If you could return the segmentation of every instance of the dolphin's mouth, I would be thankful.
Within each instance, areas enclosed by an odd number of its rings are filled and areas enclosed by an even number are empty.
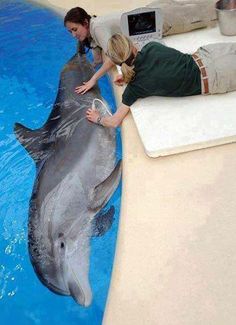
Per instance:
[[[70,296],[70,292],[68,291],[63,291],[65,290],[60,289],[52,284],[53,283],[47,282],[43,283],[53,292],[59,295],[68,296]],[[42,279],[41,281],[43,282]]]
[[[59,295],[68,296],[70,295],[70,292],[62,289],[54,285],[43,277],[41,271],[40,273],[38,269],[34,271],[37,271],[35,272],[39,279],[42,283],[44,285],[51,291]]]

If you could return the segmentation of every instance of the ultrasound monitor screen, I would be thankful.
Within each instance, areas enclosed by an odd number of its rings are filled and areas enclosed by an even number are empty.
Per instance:
[[[153,10],[152,12],[148,12],[137,14],[128,15],[128,21],[129,31],[129,35],[132,36],[141,34],[152,33],[156,32],[156,28],[155,13]]]

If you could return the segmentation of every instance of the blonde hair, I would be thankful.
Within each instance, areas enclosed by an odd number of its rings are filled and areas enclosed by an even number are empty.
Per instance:
[[[121,66],[121,69],[123,76],[125,82],[128,83],[133,79],[135,75],[133,62],[135,57],[133,54],[133,44],[129,38],[121,34],[114,34],[108,41],[107,50],[107,54],[112,61],[116,64]]]

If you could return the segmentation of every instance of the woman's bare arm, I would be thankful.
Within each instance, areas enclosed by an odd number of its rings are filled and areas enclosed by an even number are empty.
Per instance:
[[[85,93],[94,86],[99,78],[100,78],[115,65],[106,55],[103,65],[101,67],[93,76],[89,81],[82,83],[84,84],[75,88],[75,92],[79,94],[83,94]]]
[[[94,109],[91,108],[87,110],[86,114],[86,118],[91,122],[100,124],[101,125],[107,127],[111,127],[115,128],[119,126],[122,122],[125,117],[128,113],[130,109],[130,107],[124,104],[121,104],[121,105],[117,110],[112,116],[107,115],[103,117],[100,117],[100,115],[98,111]]]

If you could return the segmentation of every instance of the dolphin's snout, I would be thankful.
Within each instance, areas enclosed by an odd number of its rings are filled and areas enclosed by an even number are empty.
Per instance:
[[[67,273],[63,275],[66,276],[67,284],[70,294],[76,302],[82,306],[87,307],[91,304],[92,300],[92,292],[88,278],[88,269],[87,271],[81,263],[80,265],[78,259],[74,260],[73,255],[67,261]]]
[[[59,272],[57,276],[60,275],[61,283],[67,290],[68,294],[72,296],[75,301],[80,305],[84,307],[88,307],[92,301],[92,291],[89,283],[88,276],[88,268],[87,257],[84,250],[80,251],[80,250],[76,245],[74,248],[74,242],[65,237],[65,234],[60,233],[62,234],[58,234],[57,248],[59,261]],[[82,260],[85,258],[85,261]]]
[[[85,293],[79,285],[80,284],[73,282],[69,282],[71,283],[68,283],[70,293],[74,300],[79,304],[84,307],[88,307],[91,304],[92,300],[92,294],[91,290],[87,290],[86,293],[85,295]]]

